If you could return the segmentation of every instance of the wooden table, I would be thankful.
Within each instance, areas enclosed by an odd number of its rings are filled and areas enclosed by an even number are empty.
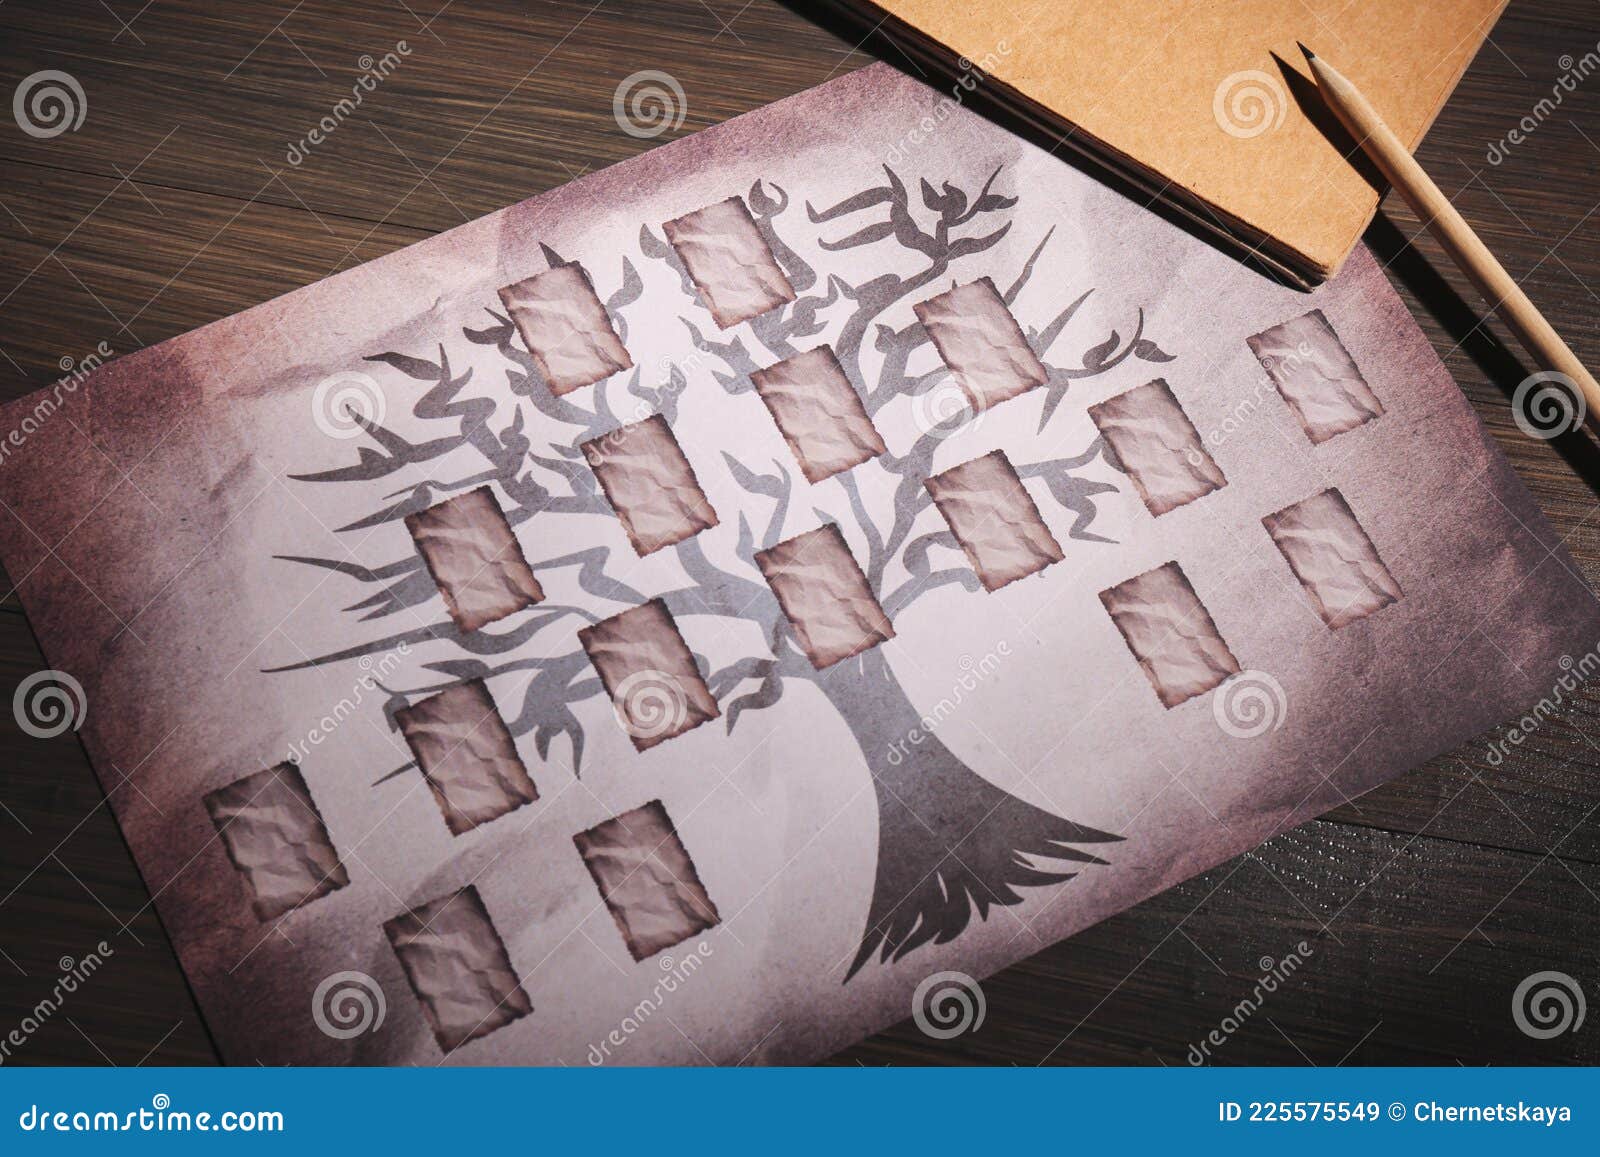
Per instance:
[[[0,9],[4,91],[41,68],[68,71],[85,90],[88,114],[77,132],[40,140],[0,124],[0,381],[7,399],[43,385],[105,343],[119,354],[152,344],[864,64],[874,57],[803,9],[761,0],[440,3],[444,0],[269,0],[223,5],[167,0],[11,0]],[[1305,939],[1312,951],[1301,970],[1213,1052],[1219,1064],[1600,1062],[1598,1026],[1543,1041],[1522,1034],[1510,1014],[1513,989],[1532,972],[1562,970],[1600,998],[1600,695],[1590,694],[1491,767],[1484,739],[984,982],[988,1013],[980,1030],[940,1043],[907,1022],[840,1055],[841,1063],[1186,1063],[1187,1052],[1249,998],[1263,964]],[[115,955],[7,1063],[207,1064],[217,1055],[77,740],[32,739],[0,712],[0,1036],[50,992],[60,963],[107,941]],[[1600,42],[1600,11],[1585,0],[1516,0],[1419,151],[1426,165],[1587,363],[1600,366],[1600,187],[1600,76],[1590,76],[1545,117],[1534,106]],[[1581,435],[1543,443],[1512,425],[1508,392],[1531,371],[1407,211],[1391,196],[1368,237],[1452,372],[1593,581],[1600,576],[1600,451]],[[620,132],[611,107],[619,81],[642,68],[668,71],[686,91],[689,114],[678,132],[647,141]],[[286,156],[372,62],[404,40],[410,54],[301,164]],[[0,689],[45,665],[13,595],[0,608]],[[1525,116],[1536,126],[1498,165],[1487,154]]]

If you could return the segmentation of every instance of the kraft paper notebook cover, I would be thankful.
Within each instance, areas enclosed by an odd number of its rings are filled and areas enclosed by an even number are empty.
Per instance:
[[[1295,41],[1327,54],[1359,86],[1408,148],[1420,141],[1503,10],[1507,0],[1139,0],[982,0],[831,0],[832,6],[881,31],[916,63],[886,58],[917,73],[927,68],[957,102],[978,90],[1039,129],[1048,143],[1078,151],[1176,209],[1201,229],[1297,284],[1314,285],[1338,270],[1376,210],[1381,186],[1343,158],[1355,145],[1324,117]],[[1287,77],[1278,60],[1296,70]]]
[[[223,1055],[232,1063],[601,1064],[812,1061],[914,1012],[949,974],[986,975],[1334,807],[1511,716],[1593,666],[1600,612],[1561,544],[1365,248],[1312,294],[1275,283],[986,119],[960,109],[907,157],[884,160],[944,97],[882,63],[493,214],[0,408],[0,554],[54,672],[82,683],[81,736]]]

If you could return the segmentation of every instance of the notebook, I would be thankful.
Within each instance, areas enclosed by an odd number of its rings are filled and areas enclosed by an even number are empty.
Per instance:
[[[888,36],[886,59],[942,86],[956,103],[984,97],[1035,127],[1047,148],[1072,150],[1104,166],[1150,198],[1159,198],[1199,229],[1298,285],[1316,284],[1339,269],[1376,210],[1382,187],[1379,177],[1344,159],[1357,146],[1322,110],[1296,40],[1322,54],[1357,84],[1409,148],[1419,143],[1504,8],[1505,0],[1387,0],[1383,3],[1351,3],[1347,0],[1048,0],[833,0],[833,5]]]

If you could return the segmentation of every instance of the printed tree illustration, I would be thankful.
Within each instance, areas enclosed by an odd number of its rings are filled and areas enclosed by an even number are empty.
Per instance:
[[[674,424],[684,390],[712,388],[753,396],[750,372],[828,340],[873,416],[902,395],[925,404],[936,390],[952,391],[947,368],[912,374],[907,364],[930,340],[918,322],[900,330],[880,320],[897,303],[914,303],[987,272],[1010,307],[1038,272],[1053,233],[1045,233],[1020,268],[1007,274],[962,261],[991,251],[1010,231],[1017,198],[997,193],[998,169],[973,193],[953,183],[920,183],[920,210],[896,172],[885,166],[885,181],[825,208],[804,207],[823,252],[846,252],[889,243],[920,256],[914,275],[884,273],[857,284],[816,272],[779,234],[802,228],[783,188],[758,180],[745,197],[758,227],[796,291],[796,300],[722,337],[707,334],[692,282],[669,246],[645,225],[639,233],[640,258],[670,266],[682,282],[681,319],[697,353],[688,375],[676,364],[661,387],[644,384],[640,368],[562,398],[550,393],[507,316],[489,308],[484,328],[464,328],[459,339],[496,350],[506,366],[503,386],[520,400],[507,425],[495,426],[495,401],[474,392],[471,371],[454,372],[448,341],[437,342],[437,360],[398,351],[375,352],[364,359],[400,374],[388,397],[413,397],[412,415],[433,433],[418,442],[358,416],[369,442],[347,466],[296,476],[299,483],[372,486],[470,448],[482,469],[375,495],[372,513],[340,529],[355,535],[491,481],[505,497],[512,526],[538,517],[541,542],[557,541],[562,514],[612,515],[577,445],[654,411]],[[873,958],[897,959],[929,942],[947,943],[995,906],[1020,903],[1019,888],[1054,885],[1103,860],[1078,846],[1115,842],[1116,836],[1061,818],[991,785],[920,725],[922,718],[879,646],[820,672],[811,666],[752,558],[780,540],[790,507],[812,504],[791,463],[752,464],[722,453],[730,477],[751,496],[750,509],[720,512],[737,526],[738,571],[712,563],[696,536],[673,547],[690,583],[659,595],[679,622],[701,614],[756,622],[771,650],[714,670],[696,656],[730,734],[747,713],[772,707],[796,680],[815,684],[851,730],[876,788],[879,836],[875,886],[861,941],[845,981]],[[388,711],[466,680],[521,673],[528,681],[510,731],[531,736],[541,758],[564,736],[580,775],[586,738],[572,705],[605,692],[576,637],[576,628],[599,617],[585,609],[541,603],[495,630],[461,634],[446,618],[276,670],[286,671],[382,653],[405,641],[448,640],[460,656],[426,664],[441,682],[393,692]],[[928,428],[902,456],[886,453],[858,470],[884,470],[895,479],[896,511],[889,526],[873,522],[850,472],[836,476],[869,553],[858,560],[890,619],[932,590],[951,585],[984,598],[976,577],[949,531],[914,535],[913,522],[931,503],[923,487],[940,443],[966,416],[954,414]],[[1081,287],[1041,329],[1019,321],[1048,371],[1040,434],[1074,381],[1104,374],[1130,358],[1159,363],[1172,359],[1145,335],[1142,308],[1127,338],[1114,331],[1065,359],[1057,352],[1093,288]],[[289,562],[337,571],[366,594],[346,610],[376,624],[435,598],[435,585],[416,553],[367,565],[344,559],[284,556]],[[1110,542],[1092,531],[1096,496],[1116,488],[1078,473],[1103,453],[1098,438],[1074,456],[1032,462],[1010,450],[1019,475],[1040,479],[1055,502],[1075,518],[1068,533],[1080,542]],[[651,597],[610,575],[606,547],[529,560],[538,574],[574,567],[581,590],[632,606]],[[643,284],[632,258],[623,257],[620,285],[605,303],[624,342],[630,308],[643,297]],[[526,406],[562,432],[560,440],[534,445]],[[830,337],[819,312],[839,306],[846,317]],[[910,577],[885,590],[894,562]],[[614,405],[619,387],[632,397],[623,414]],[[901,742],[916,729],[925,739],[909,750]],[[869,344],[877,370],[863,367]],[[564,259],[546,246],[552,266]]]

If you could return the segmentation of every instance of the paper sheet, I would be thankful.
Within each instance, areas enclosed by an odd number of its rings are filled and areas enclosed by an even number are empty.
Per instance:
[[[668,146],[99,370],[52,412],[25,398],[0,413],[12,438],[0,471],[0,550],[51,665],[82,681],[90,707],[80,732],[221,1050],[231,1063],[754,1063],[814,1060],[909,1014],[919,981],[943,969],[981,977],[1355,796],[1533,703],[1600,635],[1597,610],[1556,539],[1366,252],[1312,296],[1270,284],[1074,170],[881,65]],[[404,518],[486,486],[544,595],[488,623],[460,629]],[[754,556],[832,523],[893,634],[819,670]],[[828,345],[885,450],[811,484],[755,386],[755,373]],[[1155,516],[1110,457],[1089,409],[1161,379],[1222,478]],[[343,886],[268,888],[217,832],[213,793],[291,760],[315,812],[257,826],[254,837],[302,842]],[[594,384],[554,391],[539,367],[624,361],[598,332],[568,360],[531,350],[499,291],[580,262],[627,365]],[[1162,643],[1123,625],[1101,596],[1154,571],[1174,581],[1112,604],[1124,619],[1188,590],[1240,671],[1167,705],[1141,665]],[[450,763],[448,792],[474,821],[451,828],[399,727],[418,702],[480,684],[535,793],[493,741],[489,760]],[[1043,564],[988,591],[961,544],[994,536],[940,513],[926,480],[981,460],[995,476],[965,487],[1030,535]],[[1319,373],[1273,382],[1248,342],[1318,311],[1304,338]],[[354,977],[385,997],[382,1022],[330,1032],[313,998]],[[1350,393],[1352,365],[1375,400],[1364,421],[1303,424],[1320,380]],[[985,281],[992,289],[941,352],[917,307]],[[782,283],[744,232],[663,227],[736,199]],[[624,487],[600,486],[615,431],[644,421],[671,434],[625,448]],[[1398,595],[1334,629],[1323,617],[1342,595],[1372,590],[1380,569]],[[1171,480],[1152,455],[1194,447],[1167,427],[1122,464]],[[329,380],[361,387],[362,424],[323,410]],[[649,503],[648,479],[665,480],[661,518],[623,523],[612,501]],[[982,342],[1006,347],[1003,376],[979,366]],[[792,614],[824,624],[823,609],[793,591]],[[1333,507],[1303,504],[1334,489],[1361,535]],[[736,250],[756,264],[719,285]],[[1002,311],[1028,348],[1010,348]]]

